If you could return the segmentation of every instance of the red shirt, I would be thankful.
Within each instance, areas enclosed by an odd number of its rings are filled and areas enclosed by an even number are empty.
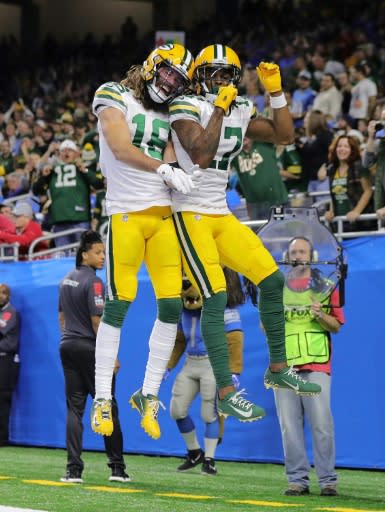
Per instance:
[[[16,229],[15,225],[10,218],[3,214],[0,214],[0,233],[4,231],[10,233],[16,233]]]
[[[11,233],[4,231],[0,231],[0,243],[19,243],[19,260],[26,260],[27,258],[29,248],[32,242],[38,238],[43,236],[43,232],[39,223],[35,221],[30,220],[22,232],[16,233]],[[48,241],[42,241],[37,244],[34,252],[37,252],[41,250],[48,249]]]

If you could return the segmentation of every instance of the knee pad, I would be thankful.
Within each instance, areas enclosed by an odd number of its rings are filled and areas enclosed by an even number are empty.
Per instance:
[[[164,323],[168,323],[177,324],[179,321],[182,309],[182,303],[181,298],[163,298],[157,300],[158,314],[158,319]]]
[[[102,319],[104,323],[112,326],[117,328],[121,328],[126,314],[131,303],[132,302],[116,299],[111,300],[107,299],[105,305]]]

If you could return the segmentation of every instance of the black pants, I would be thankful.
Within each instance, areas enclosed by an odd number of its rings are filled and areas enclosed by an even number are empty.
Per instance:
[[[0,446],[8,444],[9,436],[9,424],[13,391],[15,390],[18,379],[19,371],[19,363],[14,361],[14,354],[9,354],[0,356]]]
[[[82,448],[83,426],[82,422],[88,394],[94,399],[95,393],[95,342],[88,339],[78,338],[63,342],[60,346],[60,355],[64,372],[67,410],[66,436],[67,456],[67,470],[83,471],[84,464],[81,458]],[[112,436],[103,436],[106,452],[109,460],[108,467],[119,466],[125,468],[123,456],[123,440],[118,413],[118,407],[114,396],[115,386],[115,377],[112,386],[112,407],[113,431]]]

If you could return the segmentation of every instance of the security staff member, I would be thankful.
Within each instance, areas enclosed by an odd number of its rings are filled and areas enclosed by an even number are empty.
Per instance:
[[[2,283],[0,286],[0,446],[8,445],[9,439],[9,423],[12,399],[12,395],[17,383],[19,372],[19,355],[18,357],[20,324],[19,314],[15,308],[10,303],[10,289],[8,285]]]
[[[99,234],[90,230],[82,233],[80,244],[76,257],[76,269],[68,273],[61,282],[59,296],[59,319],[62,332],[60,347],[60,354],[64,372],[66,391],[67,415],[66,440],[67,452],[67,473],[60,481],[74,483],[82,483],[82,473],[84,464],[81,458],[83,426],[82,421],[88,393],[94,398],[95,392],[95,348],[96,336],[104,305],[104,286],[102,281],[96,274],[96,270],[103,268],[105,257],[105,247]],[[113,396],[112,414],[114,426],[112,435],[104,438],[105,447],[112,473],[109,481],[126,482],[131,480],[125,472],[125,465],[123,457],[123,441],[116,401]],[[112,391],[114,395],[115,378]],[[116,363],[116,372],[119,367]]]

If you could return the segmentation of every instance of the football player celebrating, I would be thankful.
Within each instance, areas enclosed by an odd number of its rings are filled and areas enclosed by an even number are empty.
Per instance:
[[[273,115],[273,120],[256,117],[252,101],[237,96],[237,87],[242,72],[238,56],[232,49],[220,44],[215,44],[204,48],[198,55],[195,62],[194,79],[200,95],[189,95],[177,98],[170,103],[169,109],[173,141],[178,163],[185,170],[197,163],[204,172],[199,189],[184,195],[177,192],[173,193],[174,220],[183,253],[185,270],[188,277],[198,288],[203,298],[201,330],[219,390],[218,411],[224,416],[233,415],[241,421],[250,421],[260,419],[264,413],[262,409],[246,399],[234,389],[229,364],[229,358],[224,329],[224,311],[227,300],[225,277],[221,265],[225,265],[247,277],[260,288],[259,311],[269,345],[270,364],[265,374],[264,381],[266,387],[280,387],[294,390],[297,394],[314,394],[320,392],[320,386],[305,381],[286,364],[283,298],[284,279],[273,258],[250,228],[240,223],[236,217],[230,213],[226,201],[226,188],[231,160],[241,151],[244,136],[270,143],[285,144],[292,142],[294,135],[293,125],[281,84],[280,70],[276,64],[261,62],[257,69],[258,76],[269,96]]]
[[[115,362],[118,352],[122,325],[128,309],[137,294],[137,273],[144,260],[156,295],[158,313],[149,341],[150,352],[143,385],[130,399],[130,403],[141,414],[141,426],[155,440],[161,435],[157,419],[159,404],[157,393],[174,345],[181,308],[180,292],[182,287],[181,254],[171,215],[170,187],[183,193],[191,191],[194,186],[193,177],[163,162],[175,159],[170,153],[167,104],[190,84],[194,63],[191,53],[178,43],[157,47],[147,58],[143,64],[131,67],[121,83],[109,82],[98,87],[93,100],[93,111],[98,118],[98,128],[100,139],[100,167],[107,180],[106,203],[109,224],[106,247],[107,277],[107,298],[96,341],[96,392],[91,414],[92,430],[103,435],[111,435],[113,427],[111,412],[111,384]]]

